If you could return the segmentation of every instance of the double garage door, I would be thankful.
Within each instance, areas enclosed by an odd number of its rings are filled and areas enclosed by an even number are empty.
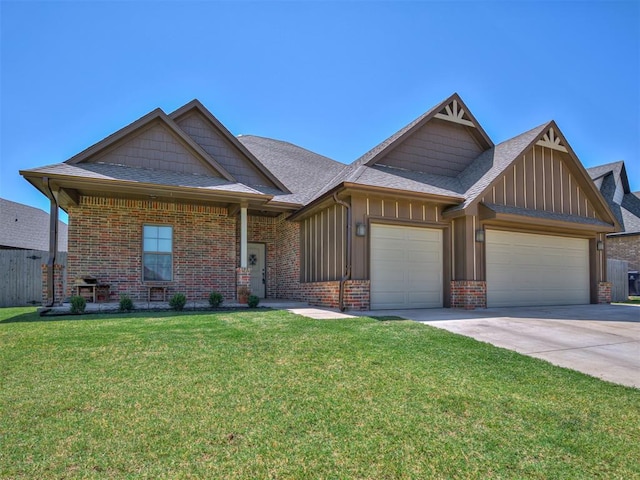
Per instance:
[[[589,245],[586,239],[557,236],[486,230],[486,261],[487,307],[588,304],[590,300],[589,275]],[[442,230],[434,229],[371,224],[371,309],[434,308],[443,307],[443,245]]]
[[[487,307],[588,304],[590,300],[589,277],[589,249],[588,240],[577,238],[487,230],[486,237]]]

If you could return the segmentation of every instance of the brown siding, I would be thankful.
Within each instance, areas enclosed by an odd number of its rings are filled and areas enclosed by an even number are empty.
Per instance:
[[[462,171],[481,153],[482,149],[469,131],[469,127],[437,119],[432,119],[377,163],[410,170],[449,176],[456,176]]]
[[[353,244],[352,279],[369,279],[369,230],[364,238],[355,236],[355,228],[358,223],[363,223],[368,226],[371,222],[381,221],[416,226],[448,226],[448,222],[443,222],[440,213],[443,206],[432,203],[403,199],[393,199],[371,196],[353,196],[352,201],[352,227],[353,233],[352,240]],[[448,265],[449,258],[447,255],[445,261]],[[443,249],[447,252],[447,246]]]
[[[301,259],[300,278],[302,282],[314,282],[338,280],[343,277],[346,251],[344,233],[346,217],[345,208],[339,205],[333,205],[302,221],[300,226],[301,252]]]
[[[192,173],[213,176],[218,176],[213,168],[208,167],[191,153],[164,125],[155,124],[124,143],[91,160],[93,162],[101,162],[113,164],[118,164],[136,167],[184,173]]]
[[[514,206],[524,208],[591,217],[595,217],[595,211],[592,203],[588,200],[588,196],[580,186],[572,170],[573,163],[565,153],[538,146],[536,146],[524,155],[505,171],[503,175],[495,181],[493,185],[482,198],[482,202]]]
[[[178,120],[178,125],[198,144],[240,182],[250,185],[261,185],[274,187],[273,183],[269,180],[252,164],[238,152],[222,134],[214,129],[214,127],[197,111]]]

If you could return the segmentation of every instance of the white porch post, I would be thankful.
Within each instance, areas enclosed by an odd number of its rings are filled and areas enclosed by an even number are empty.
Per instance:
[[[240,229],[240,268],[247,268],[247,211],[247,207],[241,207],[240,212],[240,218],[241,222]]]

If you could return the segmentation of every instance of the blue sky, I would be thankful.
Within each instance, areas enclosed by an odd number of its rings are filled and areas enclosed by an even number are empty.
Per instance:
[[[457,91],[496,144],[553,118],[586,167],[625,159],[632,190],[640,190],[640,1],[541,2],[161,2],[16,2],[0,1],[1,31],[1,104],[0,193],[2,197],[48,210],[48,200],[18,175],[18,170],[61,162],[159,106],[167,113],[196,97],[235,134],[252,134],[286,140],[347,164],[452,93]]]

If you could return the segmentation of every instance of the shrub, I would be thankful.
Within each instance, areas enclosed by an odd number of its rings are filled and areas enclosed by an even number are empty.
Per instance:
[[[187,301],[187,299],[185,295],[181,293],[175,293],[169,302],[170,307],[174,310],[179,311],[183,310],[184,307]]]
[[[133,301],[128,295],[124,294],[120,296],[119,307],[120,311],[127,312],[132,311],[134,308]]]
[[[76,314],[80,314],[84,312],[86,307],[86,300],[81,296],[75,295],[77,296],[72,296],[70,300],[71,306],[71,310],[70,308],[71,313]]]
[[[259,297],[255,295],[250,295],[248,298],[248,305],[250,308],[254,308],[257,307],[260,301]]]
[[[209,299],[209,303],[211,307],[217,307],[223,303],[223,295],[218,292],[214,291],[210,293]]]

